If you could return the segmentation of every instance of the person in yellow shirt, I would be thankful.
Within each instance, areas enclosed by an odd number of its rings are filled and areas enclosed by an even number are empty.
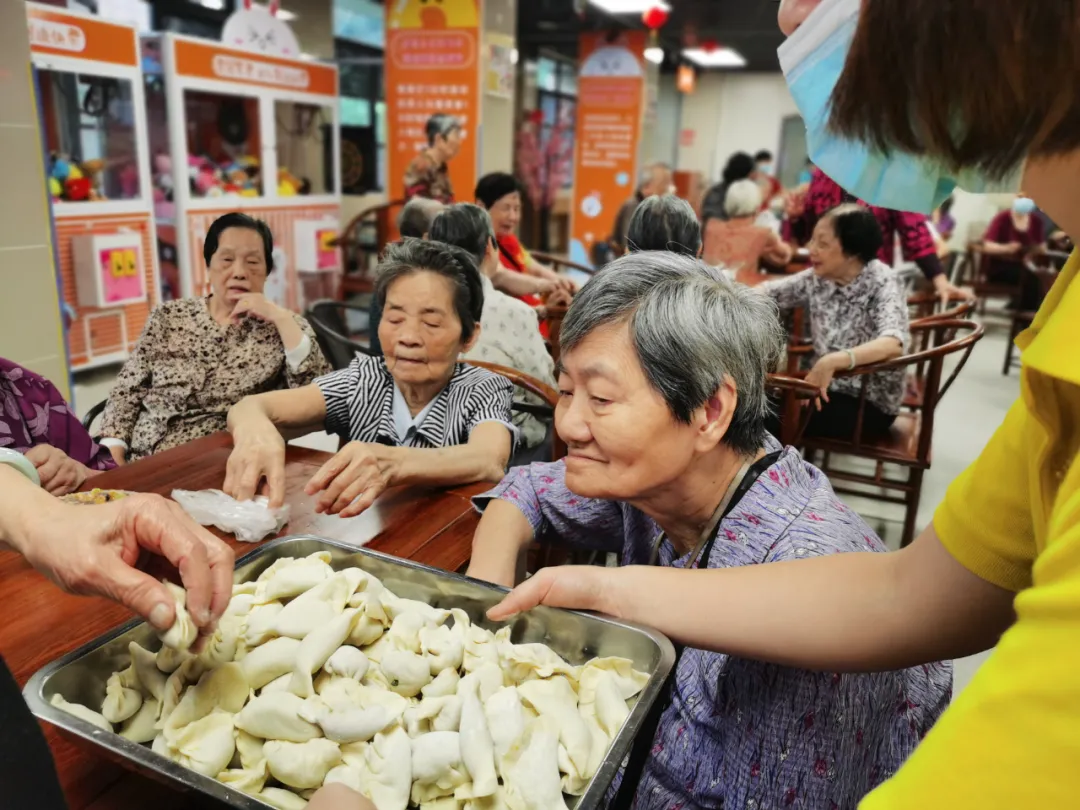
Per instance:
[[[564,567],[540,571],[488,614],[498,620],[538,604],[593,609],[652,625],[684,644],[800,667],[847,671],[895,669],[997,648],[899,772],[864,799],[860,810],[1080,807],[1080,572],[1080,312],[1080,255],[1072,256],[1030,328],[1016,340],[1022,351],[1021,395],[979,458],[951,485],[932,522],[911,546],[890,555],[855,553],[736,569],[691,571],[642,567]],[[1022,187],[1075,241],[1080,235],[1080,0],[1035,3],[1030,0],[782,0],[779,22],[789,38],[780,55],[792,93],[809,128],[812,159],[853,194],[873,204],[929,210],[955,185],[975,191]]]

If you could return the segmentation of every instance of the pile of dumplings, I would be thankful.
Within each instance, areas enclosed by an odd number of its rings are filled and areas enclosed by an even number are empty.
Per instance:
[[[649,677],[623,658],[597,658],[573,667],[544,644],[512,644],[508,626],[495,633],[471,623],[465,611],[437,609],[423,602],[399,597],[358,567],[333,571],[327,551],[306,557],[278,559],[254,581],[238,585],[214,635],[197,655],[189,651],[198,633],[184,606],[184,591],[172,585],[178,615],[156,654],[131,642],[129,666],[109,677],[100,713],[54,696],[52,704],[137,743],[150,743],[154,752],[283,810],[302,808],[321,785],[339,781],[369,797],[379,810],[566,810],[565,794],[582,795],[630,711],[627,701],[641,691]]]

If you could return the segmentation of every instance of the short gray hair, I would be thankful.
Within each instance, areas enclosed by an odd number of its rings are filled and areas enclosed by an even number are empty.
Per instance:
[[[778,364],[786,337],[773,299],[728,280],[721,271],[690,257],[659,251],[634,253],[618,259],[599,271],[575,297],[561,328],[560,347],[565,355],[596,329],[626,321],[631,341],[647,380],[664,399],[675,419],[689,425],[694,412],[712,398],[727,378],[733,380],[738,400],[724,442],[739,453],[752,453],[762,446],[771,405],[766,394],[766,377]]]
[[[444,113],[436,113],[427,120],[425,127],[425,132],[429,146],[434,146],[436,137],[440,136],[447,138],[451,135],[454,130],[461,130],[461,124],[459,119],[451,115]]]
[[[432,222],[445,207],[443,203],[433,199],[420,197],[413,197],[403,206],[398,219],[398,230],[403,237],[424,238],[429,233]]]
[[[701,228],[696,213],[687,201],[673,195],[655,195],[645,199],[637,206],[627,228],[626,242],[630,251],[664,250],[694,256],[698,254],[702,244]]]
[[[470,253],[479,267],[483,264],[489,245],[496,239],[493,225],[489,214],[483,207],[470,203],[458,203],[447,207],[435,218],[428,231],[429,239],[458,247]]]
[[[728,187],[724,203],[725,214],[732,218],[755,216],[760,210],[762,203],[762,195],[760,189],[755,181],[747,179],[734,182]]]

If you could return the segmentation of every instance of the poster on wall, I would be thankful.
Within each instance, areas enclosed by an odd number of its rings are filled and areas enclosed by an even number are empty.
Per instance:
[[[579,45],[578,107],[575,137],[574,182],[571,221],[570,260],[592,266],[593,245],[608,239],[612,233],[619,208],[634,192],[637,173],[637,153],[643,110],[645,32],[626,32],[614,38],[604,33],[582,34]]]
[[[484,90],[487,95],[508,99],[512,99],[514,94],[516,50],[514,37],[494,32],[486,32],[485,39],[488,54],[487,65],[485,73]]]
[[[388,166],[387,189],[391,200],[404,194],[404,175],[411,160],[427,146],[425,124],[432,115],[439,113],[455,116],[462,125],[462,148],[449,165],[450,180],[458,200],[471,201],[477,177],[477,129],[479,122],[480,46],[478,0],[443,0],[438,5],[421,0],[395,0],[387,3],[385,75],[386,88]]]

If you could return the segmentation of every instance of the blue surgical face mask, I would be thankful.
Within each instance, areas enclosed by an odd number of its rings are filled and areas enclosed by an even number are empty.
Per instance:
[[[1012,209],[1016,214],[1023,215],[1031,214],[1035,211],[1036,207],[1034,200],[1026,197],[1017,197],[1013,202]]]
[[[778,50],[779,60],[792,95],[807,127],[808,155],[822,171],[850,193],[870,204],[889,209],[929,214],[958,187],[974,193],[1014,192],[1019,188],[1023,165],[1018,166],[1014,174],[1002,181],[993,181],[974,171],[949,172],[933,159],[895,150],[887,156],[861,142],[838,137],[829,131],[830,98],[842,72],[857,24],[861,0],[824,0]]]
[[[772,176],[774,171],[774,165],[770,162],[765,163],[757,164],[757,170],[765,174],[765,175]]]

